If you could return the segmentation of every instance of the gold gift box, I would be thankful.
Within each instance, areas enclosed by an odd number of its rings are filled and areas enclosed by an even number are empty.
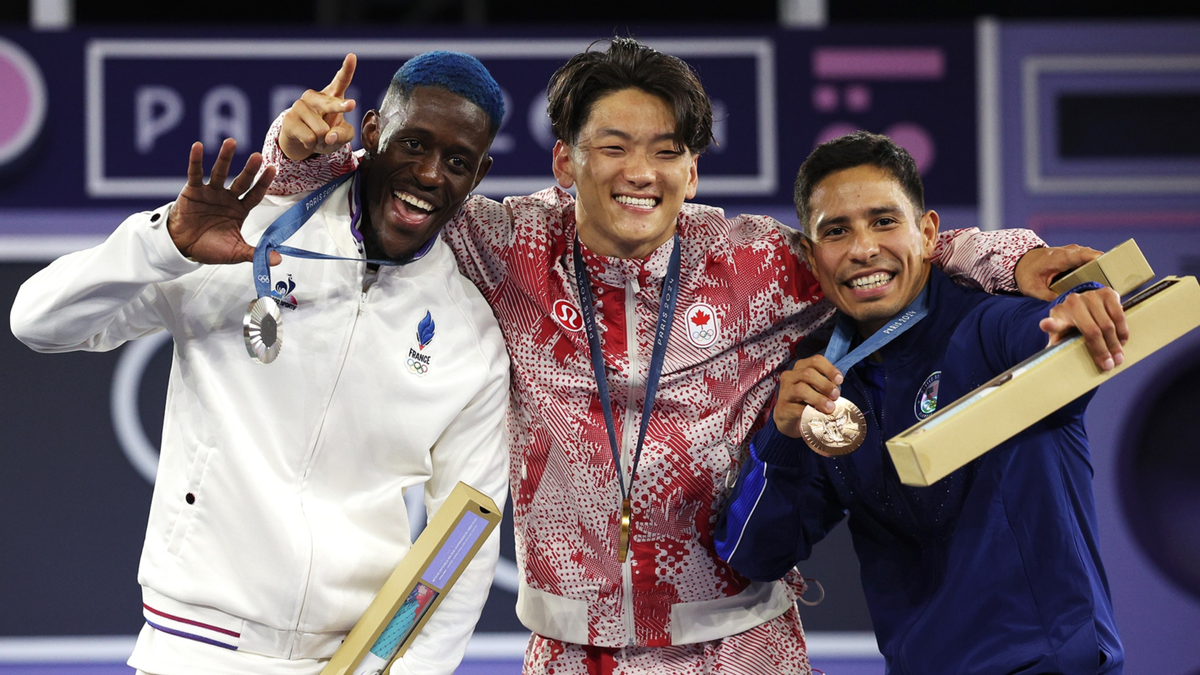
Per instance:
[[[1124,347],[1124,363],[1105,373],[1095,365],[1080,335],[1046,348],[891,439],[885,443],[903,484],[927,487],[1000,444],[1200,325],[1200,289],[1194,276],[1165,278],[1124,302],[1130,336]]]
[[[320,675],[350,675],[362,666],[361,672],[380,672],[406,651],[503,516],[491,498],[460,481],[401,561],[322,671]],[[395,618],[397,622],[387,640],[401,640],[398,648],[374,667],[363,664],[365,658],[379,660],[371,651]],[[396,616],[403,609],[404,617]]]
[[[1085,282],[1095,281],[1114,289],[1119,295],[1124,296],[1135,290],[1153,278],[1154,274],[1149,264],[1133,239],[1129,239],[1088,263],[1056,279],[1051,283],[1050,288],[1053,292],[1061,294]]]

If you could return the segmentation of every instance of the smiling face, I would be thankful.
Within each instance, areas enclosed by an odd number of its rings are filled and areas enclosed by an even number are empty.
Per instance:
[[[675,123],[671,110],[661,98],[638,89],[628,88],[606,95],[595,102],[574,147],[559,141],[554,148],[553,168],[560,186],[577,188],[576,215],[578,232],[583,243],[596,254],[622,258],[645,258],[674,234],[676,219],[685,199],[694,197],[697,184],[697,157],[685,148],[679,148],[673,139]]]
[[[410,257],[456,215],[465,200],[487,173],[493,161],[487,155],[489,144],[489,119],[484,111],[463,97],[437,87],[415,87],[405,102],[383,115],[375,111],[368,112],[363,121],[363,143],[370,157],[362,162],[364,217],[361,227],[368,257],[402,261]]]
[[[810,215],[803,244],[810,266],[820,282],[825,296],[840,310],[855,320],[863,336],[872,334],[916,298],[928,280],[930,263],[937,237],[938,219],[936,212],[929,211],[919,216],[900,183],[889,171],[870,165],[862,165],[832,173],[816,184],[809,201]]]

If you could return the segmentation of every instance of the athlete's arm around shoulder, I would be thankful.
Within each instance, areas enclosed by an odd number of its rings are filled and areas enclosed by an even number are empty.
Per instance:
[[[1017,293],[1046,300],[1056,297],[1048,287],[1052,279],[1099,256],[1100,251],[1078,246],[1049,247],[1031,230],[1015,228],[984,232],[972,227],[940,231],[932,262],[959,283],[984,289],[990,293]],[[741,216],[750,224],[760,220],[772,223],[795,257],[802,261],[805,257],[799,243],[803,235],[798,231],[771,219]]]
[[[1019,293],[1028,297],[1051,300],[1057,295],[1048,287],[1055,277],[1080,266],[1099,256],[1100,252],[1090,248],[1073,245],[1049,247],[1031,230],[1016,228],[983,232],[976,228],[940,231],[933,262],[959,283],[981,288],[990,293]]]
[[[219,153],[209,185],[203,184],[203,147],[197,142],[190,153],[187,185],[174,203],[128,218],[100,246],[64,256],[26,281],[18,292],[9,318],[13,334],[37,351],[56,352],[80,350],[105,351],[168,326],[169,317],[185,289],[176,282],[210,264],[224,264],[249,261],[254,251],[242,238],[240,228],[251,208],[261,200],[274,174],[269,167],[257,183],[253,180],[263,160],[255,153],[228,189],[223,186],[236,145],[228,139]]]

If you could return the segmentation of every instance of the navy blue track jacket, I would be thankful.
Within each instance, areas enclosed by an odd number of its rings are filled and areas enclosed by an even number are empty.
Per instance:
[[[1090,456],[1082,418],[1090,393],[928,488],[903,486],[887,453],[884,441],[932,413],[935,400],[947,404],[1045,347],[1046,339],[1037,322],[1048,314],[1048,303],[1031,299],[993,296],[956,285],[935,267],[931,273],[930,311],[926,318],[881,349],[883,364],[863,362],[846,372],[841,392],[861,407],[870,427],[864,444],[852,454],[838,458],[821,458],[800,440],[781,435],[770,420],[756,435],[717,531],[717,552],[737,570],[753,580],[775,580],[809,556],[812,547],[847,514],[870,614],[889,675],[1044,673],[1087,674],[1122,672],[1123,652],[1114,622],[1108,585],[1099,555]]]

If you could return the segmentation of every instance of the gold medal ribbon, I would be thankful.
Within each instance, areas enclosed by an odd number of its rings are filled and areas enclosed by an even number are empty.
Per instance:
[[[618,559],[622,564],[626,561],[629,547],[632,515],[630,498],[661,372],[679,290],[681,244],[677,232],[672,239],[673,245],[663,286],[653,348],[646,385],[640,428],[633,456],[628,489],[623,478],[619,447],[616,438],[612,407],[594,310],[594,301],[578,235],[574,239],[574,268],[580,301],[580,308],[586,330],[590,355],[622,497],[618,546]]]

